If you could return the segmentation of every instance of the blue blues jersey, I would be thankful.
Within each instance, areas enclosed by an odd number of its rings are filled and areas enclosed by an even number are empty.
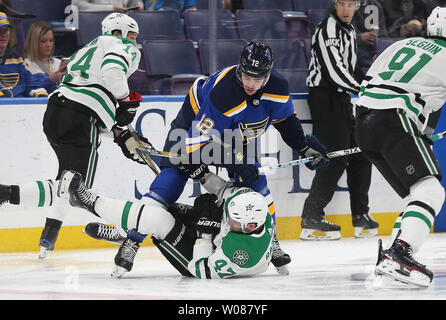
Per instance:
[[[0,63],[0,97],[31,97],[48,96],[47,91],[41,86],[41,80],[38,76],[34,76],[30,71],[23,58],[12,50],[6,49],[5,55],[1,57],[2,61]]]
[[[228,133],[246,147],[250,145],[272,125],[278,130],[285,143],[294,149],[300,151],[308,147],[305,135],[299,120],[296,116],[289,94],[287,80],[273,70],[266,85],[252,96],[247,95],[237,79],[236,74],[236,66],[230,66],[208,77],[198,78],[191,88],[176,118],[172,121],[170,131],[163,150],[174,152],[184,150],[174,150],[177,146],[186,143],[183,147],[190,154],[195,154],[202,151],[207,153],[205,146],[218,139],[224,143],[231,143],[231,148],[235,147],[232,141],[224,138]],[[176,201],[180,196],[188,179],[187,175],[168,162],[167,158],[160,158],[161,174],[155,178],[146,195],[167,206]],[[272,216],[275,211],[265,175],[259,175],[258,179],[248,184],[242,183],[235,172],[234,179],[238,186],[246,186],[265,196]],[[243,148],[243,162],[251,162]],[[217,165],[217,163],[202,161],[206,157],[200,157],[200,162]],[[174,131],[178,129],[185,136],[181,136]],[[258,159],[254,159],[255,164],[259,166]],[[221,166],[225,167],[226,162]]]
[[[306,140],[300,122],[296,117],[288,89],[288,82],[279,74],[273,71],[267,84],[254,95],[248,96],[236,78],[236,66],[231,66],[216,73],[207,78],[203,77],[197,79],[191,88],[176,119],[171,123],[171,131],[179,128],[189,131],[185,140],[187,153],[191,153],[211,142],[220,139],[219,143],[229,144],[234,143],[233,138],[246,145],[254,141],[266,131],[271,124],[279,130],[286,143],[295,149],[302,150],[306,145]],[[175,141],[166,141],[165,150],[169,150]]]

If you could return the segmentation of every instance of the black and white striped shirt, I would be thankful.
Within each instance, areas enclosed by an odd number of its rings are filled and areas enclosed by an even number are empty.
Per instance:
[[[333,13],[318,25],[312,38],[311,53],[311,59],[307,81],[308,87],[320,87],[335,90],[341,92],[349,92],[357,94],[360,90],[360,86],[353,76],[357,59],[357,52],[356,33],[354,27],[343,22]]]

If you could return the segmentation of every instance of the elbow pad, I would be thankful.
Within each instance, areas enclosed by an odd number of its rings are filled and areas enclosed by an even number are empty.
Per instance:
[[[102,79],[105,85],[105,88],[111,92],[116,99],[122,99],[126,98],[129,94],[129,89],[125,72],[121,69],[116,67],[111,67],[109,68],[104,68],[102,71]]]

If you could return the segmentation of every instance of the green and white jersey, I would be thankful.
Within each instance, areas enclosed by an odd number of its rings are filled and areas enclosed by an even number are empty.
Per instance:
[[[76,52],[70,57],[65,76],[62,83],[55,92],[59,92],[69,99],[77,102],[89,108],[95,113],[108,131],[110,131],[112,127],[116,122],[115,117],[117,105],[117,99],[121,97],[116,93],[117,89],[128,94],[128,86],[127,81],[128,77],[136,71],[139,65],[141,53],[134,43],[127,39],[111,35],[103,35],[94,39],[88,44]],[[122,78],[117,77],[109,71],[123,70]]]
[[[189,271],[195,276],[199,278],[226,278],[240,276],[252,276],[262,273],[266,271],[271,260],[272,252],[272,244],[274,232],[271,215],[267,214],[267,218],[262,231],[257,234],[243,234],[231,232],[228,217],[224,210],[220,233],[215,238],[213,243],[216,248],[214,252],[207,257],[203,257],[195,259],[189,262],[188,267]],[[247,188],[240,188],[228,183],[227,185],[216,193],[221,201],[228,199]]]
[[[372,109],[389,109],[394,108],[403,109],[411,120],[416,124],[419,131],[424,131],[430,114],[440,109],[446,100],[446,78],[443,73],[446,63],[446,41],[442,39],[416,37],[401,40],[393,44],[380,54],[370,68],[361,86],[360,97],[355,104]]]

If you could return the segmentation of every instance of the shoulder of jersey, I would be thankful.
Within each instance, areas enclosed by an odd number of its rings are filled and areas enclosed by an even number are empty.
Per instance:
[[[8,48],[7,48],[5,52],[5,58],[10,59],[19,59],[24,60],[22,56],[15,51]]]
[[[213,107],[223,114],[228,116],[230,111],[231,110],[241,105],[246,104],[246,96],[236,77],[236,66],[234,65],[221,70],[215,74],[210,76],[204,86],[206,86],[209,94],[209,99]]]
[[[270,96],[275,96],[280,97],[282,98],[278,100],[282,100],[284,99],[287,101],[276,101],[279,102],[287,102],[289,97],[289,89],[288,82],[281,74],[274,70],[272,70],[269,80],[265,86],[262,91],[263,91],[262,98],[266,98]]]
[[[28,66],[22,56],[13,50],[7,48],[4,55],[5,63],[1,66],[3,70],[4,73],[8,73],[11,72],[16,71],[18,67],[25,66],[23,67],[28,68]]]
[[[98,41],[107,46],[118,45],[128,45],[135,46],[135,48],[136,48],[135,44],[129,40],[119,37],[111,35],[102,35],[95,39],[98,39]]]
[[[238,113],[233,110],[238,110],[246,106],[246,100],[247,96],[242,87],[239,83],[236,77],[236,65],[224,69],[209,78],[203,86],[211,86],[209,94],[209,98],[214,108],[215,108],[224,115],[229,117]],[[266,86],[262,90],[262,99],[271,100],[277,102],[285,102],[289,99],[288,84],[286,79],[276,72],[272,71],[270,78]]]

